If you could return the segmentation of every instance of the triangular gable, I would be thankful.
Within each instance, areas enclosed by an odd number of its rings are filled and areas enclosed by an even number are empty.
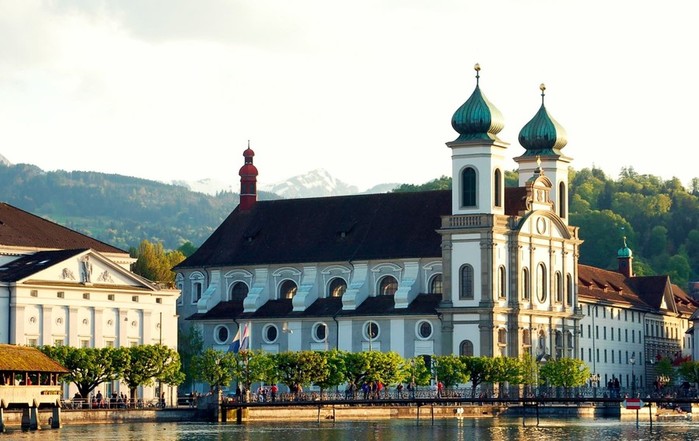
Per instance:
[[[149,281],[125,269],[94,250],[64,250],[39,252],[29,256],[25,256],[4,266],[23,267],[23,272],[21,274],[15,270],[17,277],[14,281],[19,284],[44,283],[48,282],[72,285],[106,287],[127,287],[155,291],[156,287]],[[0,267],[1,275],[3,267]]]

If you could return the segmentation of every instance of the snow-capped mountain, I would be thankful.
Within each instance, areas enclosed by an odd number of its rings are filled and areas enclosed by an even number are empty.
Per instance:
[[[350,195],[362,193],[378,193],[389,192],[400,184],[379,184],[367,190],[360,192],[356,186],[345,183],[333,177],[325,169],[317,169],[304,174],[295,176],[281,182],[270,184],[258,182],[258,190],[275,194],[285,199]],[[173,181],[172,184],[182,186],[194,191],[212,195],[222,191],[227,191],[235,193],[239,192],[239,182],[225,182],[212,179],[203,179],[196,181]]]

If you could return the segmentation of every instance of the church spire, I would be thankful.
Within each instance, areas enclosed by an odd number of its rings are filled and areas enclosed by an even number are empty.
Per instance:
[[[243,210],[249,210],[254,206],[257,200],[256,186],[257,180],[258,170],[253,164],[254,151],[250,147],[250,142],[248,139],[248,147],[243,153],[244,158],[244,163],[239,172],[241,186],[240,189],[240,208]]]

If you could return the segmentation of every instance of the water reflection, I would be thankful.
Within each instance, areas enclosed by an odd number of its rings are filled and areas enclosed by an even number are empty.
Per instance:
[[[79,439],[97,439],[101,441],[141,441],[145,440],[168,441],[267,441],[285,439],[299,439],[317,441],[352,441],[356,440],[393,441],[412,441],[424,439],[458,441],[567,441],[586,440],[603,441],[642,440],[646,441],[677,440],[699,440],[699,423],[653,424],[653,431],[646,422],[637,429],[634,422],[621,422],[617,420],[542,420],[537,428],[535,419],[522,420],[511,418],[471,418],[455,419],[429,421],[399,420],[344,422],[304,422],[296,423],[284,422],[250,423],[242,425],[227,424],[175,423],[127,423],[108,425],[67,426],[58,430],[45,429],[37,432],[23,432],[13,427],[1,439],[45,441],[75,441]]]

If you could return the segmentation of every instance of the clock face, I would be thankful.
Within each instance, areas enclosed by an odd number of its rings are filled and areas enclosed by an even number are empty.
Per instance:
[[[536,229],[539,234],[542,234],[546,233],[547,225],[545,218],[541,217],[539,217],[536,222]]]

